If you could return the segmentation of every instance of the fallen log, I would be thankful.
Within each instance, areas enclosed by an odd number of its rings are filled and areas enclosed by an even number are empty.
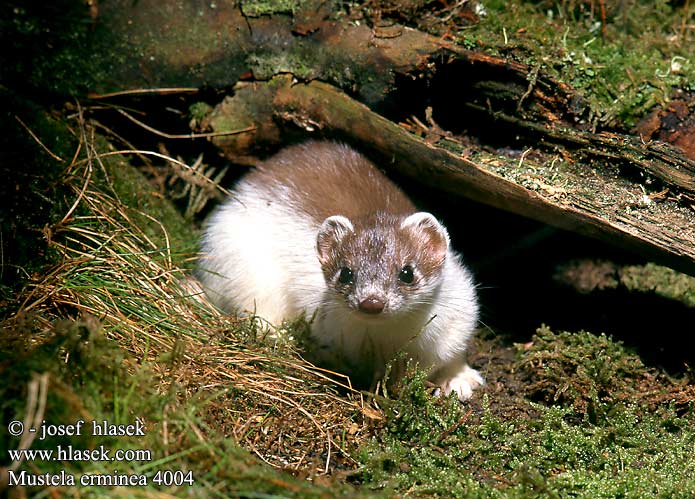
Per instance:
[[[585,117],[591,110],[572,89],[545,74],[540,66],[533,67],[513,59],[471,51],[413,29],[395,25],[385,28],[371,27],[327,14],[336,4],[310,1],[301,11],[263,10],[258,2],[221,2],[202,7],[194,2],[173,2],[165,7],[151,0],[134,3],[118,0],[89,13],[94,28],[83,33],[87,55],[37,58],[28,82],[45,81],[41,76],[62,60],[55,91],[75,92],[75,88],[89,88],[94,98],[114,91],[185,87],[234,88],[234,94],[217,107],[207,121],[214,133],[253,128],[254,132],[212,139],[234,161],[252,162],[256,145],[278,143],[292,126],[306,132],[319,131],[358,142],[386,161],[382,164],[427,185],[557,226],[619,244],[684,272],[695,273],[692,205],[695,201],[693,162],[673,148],[657,143],[641,144],[638,138],[587,130]],[[498,137],[498,152],[483,140],[473,144],[466,141],[484,121],[491,136],[501,122],[507,127],[506,136]],[[427,122],[428,109],[431,120],[421,131],[426,140],[396,124],[413,116]],[[94,81],[74,82],[71,75],[90,75]]]
[[[562,169],[555,162],[535,162],[524,157],[512,159],[493,154],[477,155],[475,159],[466,157],[465,148],[450,138],[442,137],[432,144],[376,113],[332,86],[321,82],[297,83],[290,77],[280,77],[265,83],[254,83],[238,87],[234,95],[214,111],[209,123],[214,131],[223,131],[224,124],[251,120],[257,131],[256,141],[278,142],[283,133],[298,128],[308,134],[319,132],[357,142],[380,159],[383,168],[414,179],[424,185],[618,245],[665,265],[695,276],[695,227],[692,209],[673,199],[660,200],[655,196],[650,197],[641,183],[622,176],[609,156],[597,165],[594,157],[591,165],[577,160],[563,162]],[[237,158],[237,137],[217,137],[212,140],[232,159]],[[622,161],[629,161],[633,148],[625,154],[616,153]],[[595,143],[619,138],[599,136]],[[658,154],[653,154],[648,161],[659,162]],[[666,172],[673,166],[660,164]],[[240,109],[244,116],[235,116]]]

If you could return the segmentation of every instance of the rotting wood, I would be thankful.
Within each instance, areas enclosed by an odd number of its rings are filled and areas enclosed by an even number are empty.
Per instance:
[[[328,135],[342,137],[361,144],[383,159],[381,165],[428,186],[562,228],[607,241],[638,253],[657,262],[695,276],[695,229],[692,213],[674,203],[662,204],[655,210],[640,206],[641,185],[622,178],[598,177],[594,186],[587,181],[586,188],[564,192],[560,186],[534,189],[521,185],[489,167],[429,144],[328,84],[315,81],[310,83],[294,83],[290,77],[281,77],[267,83],[256,83],[245,92],[237,92],[227,105],[227,110],[248,109],[249,103],[242,100],[260,91],[267,104],[262,112],[255,114],[257,130],[268,130],[270,123],[299,127],[307,133],[318,131]],[[231,144],[221,142],[228,138],[213,139],[233,158],[235,153]],[[628,205],[611,200],[623,199],[627,190],[635,200]],[[277,128],[269,136],[271,141],[281,136]],[[603,198],[597,196],[597,189],[603,190]],[[588,164],[585,169],[594,171]]]
[[[521,132],[533,133],[540,139],[574,148],[581,154],[590,159],[602,159],[619,162],[652,175],[668,186],[695,194],[695,162],[690,159],[679,149],[666,143],[657,141],[644,142],[637,137],[606,132],[594,133],[561,127],[551,127],[500,113],[493,113],[494,118],[513,125]],[[479,111],[485,111],[480,106],[468,105]]]

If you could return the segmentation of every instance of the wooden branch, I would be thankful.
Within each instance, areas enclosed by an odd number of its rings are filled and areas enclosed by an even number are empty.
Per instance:
[[[650,259],[695,276],[695,229],[692,212],[671,202],[657,204],[646,198],[641,185],[585,165],[573,165],[584,182],[567,189],[561,185],[553,185],[548,172],[553,166],[536,165],[528,174],[519,176],[517,164],[506,166],[501,162],[475,162],[441,148],[433,146],[350,98],[332,86],[319,82],[293,84],[290,78],[280,78],[265,84],[256,83],[245,92],[237,92],[227,105],[227,111],[253,109],[252,95],[262,95],[265,108],[255,115],[258,130],[268,129],[272,122],[299,127],[308,133],[319,130],[330,135],[346,137],[365,146],[384,159],[381,166],[417,180],[423,184],[562,228],[607,241],[636,252]],[[235,153],[229,144],[220,143],[224,139],[214,139],[233,157]],[[587,181],[582,177],[590,171],[595,177]],[[273,139],[280,136],[277,130],[271,134]]]

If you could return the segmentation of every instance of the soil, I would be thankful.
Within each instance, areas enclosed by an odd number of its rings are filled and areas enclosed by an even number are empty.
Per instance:
[[[488,331],[482,331],[478,338],[474,339],[470,346],[469,361],[473,367],[479,369],[486,381],[485,386],[480,389],[468,403],[474,414],[479,415],[484,411],[483,396],[487,395],[490,413],[502,420],[530,419],[537,415],[537,411],[530,405],[528,397],[528,382],[516,371],[516,365],[519,358],[519,349],[525,347],[520,344],[514,344],[510,339],[495,335]]]

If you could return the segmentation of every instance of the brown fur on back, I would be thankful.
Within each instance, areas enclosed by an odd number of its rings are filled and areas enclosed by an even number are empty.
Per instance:
[[[289,201],[293,208],[306,214],[319,225],[327,216],[342,215],[352,220],[379,212],[406,216],[415,212],[416,208],[403,192],[367,159],[347,146],[337,143],[312,141],[303,144],[286,148],[246,177],[245,182],[270,190],[275,196],[280,196]]]

